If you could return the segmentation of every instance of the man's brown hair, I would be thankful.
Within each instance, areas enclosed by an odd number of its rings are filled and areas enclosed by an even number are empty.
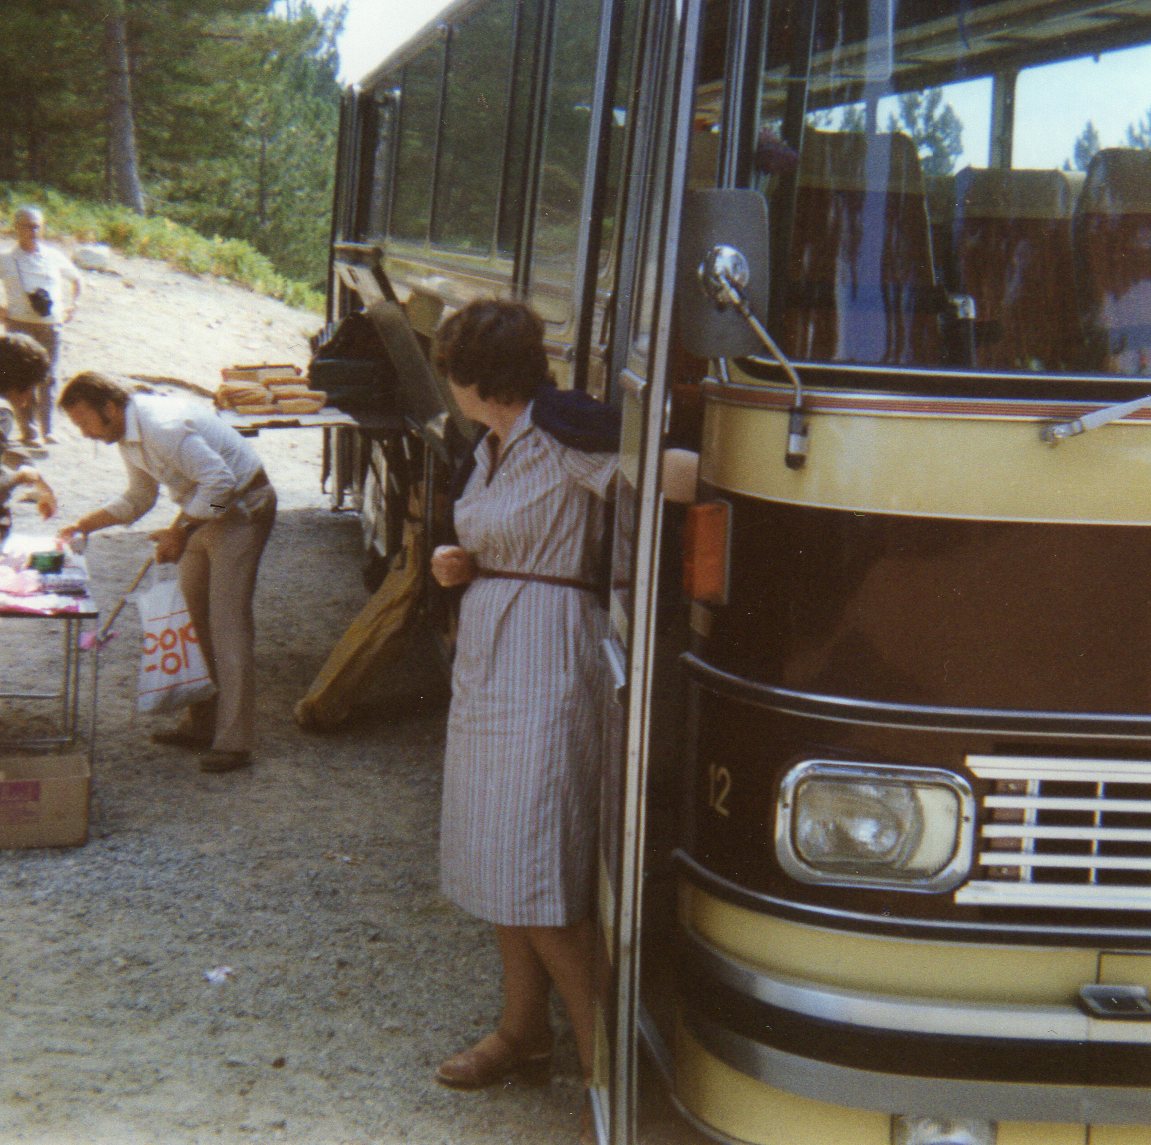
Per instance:
[[[88,371],[76,375],[67,384],[61,393],[58,403],[62,409],[69,410],[81,402],[96,410],[102,410],[106,402],[111,402],[121,409],[125,408],[131,397],[131,391],[122,383],[112,376],[96,371]]]

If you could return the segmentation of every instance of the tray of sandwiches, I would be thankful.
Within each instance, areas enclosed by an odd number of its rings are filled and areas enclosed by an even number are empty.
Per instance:
[[[293,416],[319,413],[327,403],[327,395],[322,391],[312,389],[298,367],[291,365],[254,365],[226,367],[221,371],[221,382],[215,393],[215,405],[222,410],[229,410],[249,416]]]
[[[388,419],[356,417],[339,408],[327,404],[328,393],[310,387],[307,378],[297,366],[289,364],[259,364],[225,367],[221,372],[221,382],[214,395],[214,401],[220,416],[243,434],[252,435],[265,428],[352,426],[382,423]]]

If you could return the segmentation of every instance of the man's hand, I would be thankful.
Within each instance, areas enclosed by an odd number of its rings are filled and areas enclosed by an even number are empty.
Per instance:
[[[94,532],[121,523],[105,509],[98,509],[79,518],[72,524],[63,526],[58,532],[57,536],[61,541],[71,544],[78,535],[84,538]]]
[[[476,569],[475,560],[471,553],[459,546],[439,546],[433,552],[431,559],[431,571],[439,586],[447,588],[469,584],[475,577]]]
[[[149,539],[155,543],[155,561],[160,564],[174,563],[180,560],[187,544],[188,535],[184,528],[174,524],[165,529],[154,532],[149,535]]]

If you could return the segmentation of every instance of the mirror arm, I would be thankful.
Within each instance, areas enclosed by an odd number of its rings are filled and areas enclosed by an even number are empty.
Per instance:
[[[808,453],[808,429],[804,415],[804,395],[801,379],[795,369],[750,307],[743,289],[747,281],[747,263],[740,252],[723,246],[713,248],[701,264],[698,271],[701,284],[719,306],[731,305],[739,312],[793,386],[794,400],[789,414],[788,439],[785,463],[789,468],[796,469],[803,467]]]

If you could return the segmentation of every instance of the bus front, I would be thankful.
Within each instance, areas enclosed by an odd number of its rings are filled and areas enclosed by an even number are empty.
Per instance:
[[[1151,1140],[1151,254],[1151,4],[1144,0],[775,0],[735,3],[709,8],[708,40],[726,63],[698,85],[693,172],[764,197],[770,262],[764,324],[777,351],[712,361],[702,384],[701,490],[688,527],[691,798],[678,859],[681,952],[675,1060],[677,1101],[715,1138],[768,1145],[1130,1145]]]

